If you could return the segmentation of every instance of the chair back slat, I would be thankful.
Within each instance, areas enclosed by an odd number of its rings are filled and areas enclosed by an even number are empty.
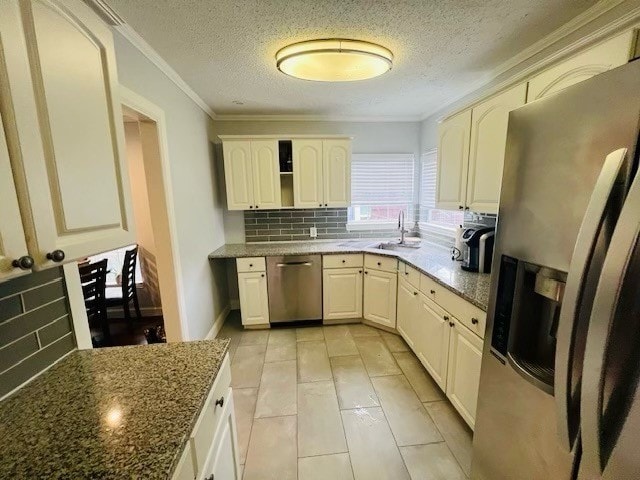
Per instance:
[[[130,299],[134,296],[136,285],[136,268],[138,249],[137,245],[132,249],[126,251],[121,275],[122,291],[122,299]]]
[[[80,279],[84,297],[87,314],[90,320],[94,318],[102,318],[106,313],[105,292],[106,288],[107,258],[100,261],[79,266]]]

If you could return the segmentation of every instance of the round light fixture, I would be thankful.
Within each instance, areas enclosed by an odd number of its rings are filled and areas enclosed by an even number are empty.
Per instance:
[[[307,80],[330,82],[338,82],[364,80],[384,74],[392,68],[393,54],[387,48],[365,41],[345,39],[321,39],[301,42],[290,45],[279,50],[276,54],[276,66],[282,72],[292,77]]]

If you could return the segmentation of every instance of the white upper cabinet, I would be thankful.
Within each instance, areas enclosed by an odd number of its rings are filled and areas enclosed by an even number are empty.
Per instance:
[[[463,209],[465,204],[467,171],[469,158],[469,147],[471,127],[471,110],[467,110],[452,117],[442,122],[439,127],[438,166],[438,173],[436,199],[436,207],[442,209]]]
[[[293,168],[294,204],[296,208],[316,208],[324,206],[323,161],[323,141],[312,139],[301,139],[292,141],[293,155]]]
[[[466,205],[471,211],[486,213],[497,213],[498,207],[506,143],[509,112],[525,104],[527,85],[523,83],[485,101],[473,108],[472,115],[471,139],[466,194]]]
[[[14,277],[30,271],[28,252],[14,183],[12,173],[8,148],[5,137],[2,118],[0,115],[0,191],[2,195],[0,202],[0,281]],[[13,265],[13,261],[18,261],[23,267]]]
[[[337,140],[323,140],[323,155],[324,207],[342,207],[349,206],[351,202],[351,141],[347,139],[341,139]]]
[[[280,179],[278,149],[278,144],[277,140],[263,140],[261,141],[251,141],[252,164],[251,165],[253,176],[254,208],[259,209],[275,209],[281,207],[281,200]]]
[[[630,30],[586,50],[546,70],[532,78],[529,82],[529,88],[527,96],[527,102],[533,101],[563,89],[628,62],[632,55],[634,32]]]
[[[0,25],[7,80],[3,109],[15,117],[3,120],[12,124],[10,143],[14,144],[12,163],[29,248],[37,269],[119,247],[133,242],[130,192],[124,155],[124,137],[121,108],[118,102],[116,70],[112,34],[108,27],[80,0],[19,1],[7,0],[0,5]]]
[[[228,210],[241,210],[252,209],[254,205],[253,179],[251,166],[252,162],[251,141],[229,141],[223,143],[223,149],[225,172],[225,179],[227,194]]]

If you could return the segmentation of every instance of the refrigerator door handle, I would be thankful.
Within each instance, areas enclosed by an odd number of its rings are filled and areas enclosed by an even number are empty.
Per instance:
[[[612,345],[613,332],[628,337],[631,344],[637,342],[637,332],[631,331],[614,330],[614,321],[617,315],[625,311],[625,307],[618,306],[623,294],[624,281],[631,276],[637,283],[636,272],[629,268],[638,269],[638,259],[633,257],[640,245],[640,174],[636,174],[616,225],[598,284],[591,315],[588,336],[586,341],[581,406],[581,433],[583,449],[583,460],[585,467],[599,475],[603,472],[623,424],[628,408],[621,404],[619,398],[609,400],[613,417],[603,421],[603,413],[605,405],[605,383],[608,359],[615,354],[614,350],[622,349],[622,345]],[[615,373],[621,379],[621,384],[627,387],[632,392],[635,388],[633,378],[637,378],[637,371],[629,372],[629,369],[639,369],[635,361],[628,356],[624,365],[614,365]],[[608,386],[607,390],[611,396],[619,393],[617,386]],[[635,284],[630,287],[632,291],[631,296],[637,296]],[[627,314],[635,315],[629,310]]]
[[[577,436],[579,424],[578,405],[575,403],[580,401],[579,392],[574,392],[577,388],[572,387],[574,361],[576,360],[576,336],[583,292],[589,271],[593,254],[605,217],[606,210],[615,187],[625,164],[627,149],[621,148],[608,154],[604,163],[582,221],[571,261],[558,323],[554,381],[554,388],[558,421],[558,432],[561,444],[570,451]]]

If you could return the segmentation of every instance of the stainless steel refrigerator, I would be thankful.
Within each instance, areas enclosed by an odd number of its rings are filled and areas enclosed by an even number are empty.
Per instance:
[[[486,480],[640,479],[640,272],[640,177],[637,173],[640,114],[640,60],[602,74],[516,110],[510,116],[494,256],[486,338],[482,361],[471,478]]]

